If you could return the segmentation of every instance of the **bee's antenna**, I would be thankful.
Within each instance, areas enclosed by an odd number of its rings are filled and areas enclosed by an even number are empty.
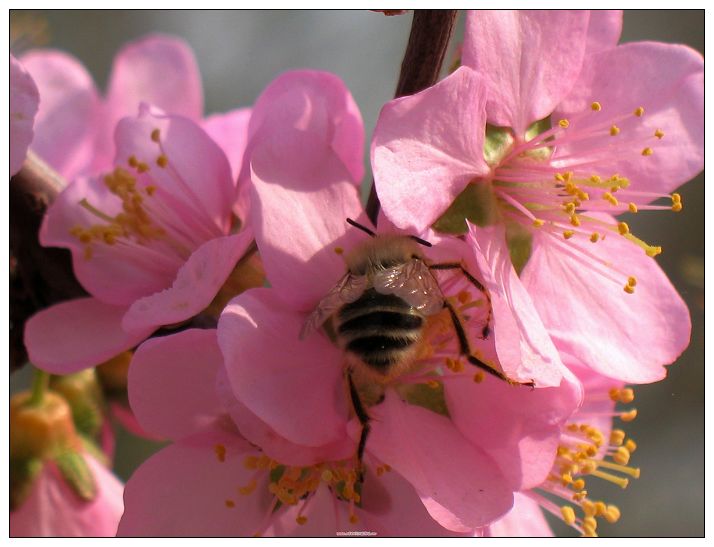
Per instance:
[[[349,218],[348,219],[347,217],[346,222],[352,226],[357,228],[366,233],[372,237],[376,237],[376,236],[375,232],[365,226],[364,226]]]
[[[418,237],[419,236],[410,235],[409,237],[418,243],[424,246],[428,247],[432,247],[431,243],[423,239]]]

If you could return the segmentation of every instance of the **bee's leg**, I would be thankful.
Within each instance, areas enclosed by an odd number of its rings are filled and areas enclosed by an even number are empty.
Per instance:
[[[363,477],[363,457],[367,439],[369,433],[371,428],[370,423],[370,419],[354,384],[351,371],[349,369],[346,375],[348,380],[350,399],[356,415],[362,427],[357,453],[358,473],[358,481],[362,483]]]
[[[456,312],[452,306],[445,299],[444,306],[449,312],[459,343],[459,351],[471,364],[476,366],[496,377],[513,385],[524,385],[534,387],[535,385],[534,381],[526,382],[518,382],[511,379],[506,376],[501,372],[493,368],[476,357],[472,355],[466,333]]]
[[[433,270],[453,270],[458,269],[470,283],[474,285],[486,298],[488,306],[486,324],[482,331],[483,340],[487,338],[490,332],[490,325],[492,314],[492,306],[489,291],[478,280],[465,269],[461,263],[441,263],[429,265],[429,268]]]

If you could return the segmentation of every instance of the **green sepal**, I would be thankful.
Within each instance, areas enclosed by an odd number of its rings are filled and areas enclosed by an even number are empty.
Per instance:
[[[83,455],[74,451],[65,451],[53,456],[52,460],[56,465],[62,477],[70,487],[82,500],[88,501],[93,500],[97,493],[97,488],[95,479]]]
[[[512,222],[506,222],[506,240],[511,260],[516,271],[519,276],[530,258],[532,251],[532,235],[530,231],[520,224]]]
[[[20,458],[10,458],[10,465],[9,489],[10,499],[10,511],[20,506],[30,492],[32,485],[42,469],[43,465],[42,459],[38,458],[18,459]]]
[[[74,423],[77,431],[91,437],[98,434],[104,420],[104,400],[98,379],[94,369],[88,369],[77,373],[61,376],[53,376],[51,380],[51,388],[62,395],[70,406]]]
[[[469,183],[465,189],[460,193],[442,216],[432,226],[438,232],[458,235],[467,233],[466,219],[473,224],[483,227],[495,223],[499,217],[496,200],[495,199],[490,182],[479,181],[474,183]]]
[[[552,127],[551,117],[549,116],[531,124],[526,131],[525,136],[526,141],[529,141]],[[545,160],[550,157],[552,151],[552,147],[548,146],[543,143],[541,148],[537,148],[524,153],[531,158]],[[545,141],[546,143],[553,139],[552,136]]]
[[[82,444],[82,448],[89,454],[100,463],[109,469],[111,463],[108,457],[97,445],[92,439],[83,434],[79,433],[78,436]]]
[[[511,129],[507,127],[501,127],[493,126],[486,124],[483,152],[484,158],[487,164],[491,167],[497,166],[506,155],[510,151],[515,140]]]
[[[407,402],[414,405],[422,407],[449,418],[449,413],[445,398],[443,384],[439,381],[438,386],[433,387],[423,384],[415,384],[404,387],[400,392]],[[434,375],[434,380],[438,381],[439,377]]]

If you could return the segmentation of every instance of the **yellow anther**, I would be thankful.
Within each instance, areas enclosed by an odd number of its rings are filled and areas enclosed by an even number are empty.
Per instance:
[[[356,524],[358,521],[359,520],[356,514],[351,514],[349,517],[349,522],[353,524]]]
[[[160,131],[157,127],[156,129],[152,130],[151,135],[151,140],[158,143],[160,140]]]
[[[618,222],[617,226],[618,230],[621,235],[629,234],[630,231],[627,223],[620,221],[622,222]]]
[[[226,451],[227,451],[225,446],[221,444],[216,444],[214,447],[214,451],[219,462],[224,462],[226,457]]]
[[[591,109],[596,112],[597,112],[601,111],[602,107],[600,103],[596,101],[591,104]]]
[[[376,473],[378,477],[382,476],[384,473],[384,469],[382,466],[378,466],[376,470]]]
[[[662,247],[660,246],[648,246],[645,250],[647,256],[654,257],[662,253]]]
[[[238,492],[242,495],[249,495],[256,489],[257,483],[255,479],[253,479],[246,485],[238,488]]]
[[[633,389],[629,388],[625,388],[620,391],[620,402],[627,404],[631,403],[635,397]],[[636,286],[636,281],[634,277],[630,277],[628,280],[628,284],[632,286]]]
[[[333,249],[336,254],[341,255],[344,253],[344,249],[343,248],[338,246]]]
[[[593,184],[599,184],[602,182],[602,178],[600,176],[596,175],[592,175],[589,180]]]
[[[635,452],[637,448],[637,444],[632,439],[628,439],[625,443],[624,445],[628,450],[631,453]]]
[[[296,517],[296,519],[295,519],[298,525],[304,525],[307,521],[307,517],[301,515],[301,516]]]
[[[619,447],[613,455],[613,459],[617,464],[625,465],[629,462],[630,458],[630,454],[628,450],[624,447]]]
[[[633,294],[635,291],[634,287],[633,287],[629,285],[625,285],[623,288],[624,291],[628,294]]]
[[[586,516],[594,516],[596,513],[595,504],[592,502],[588,500],[584,500],[581,505],[581,507],[583,511]]]
[[[561,511],[562,517],[566,524],[571,525],[575,523],[576,519],[574,509],[570,506],[562,506]]]
[[[233,500],[229,499],[228,499],[224,501],[226,508],[231,508],[235,507],[235,503]]]
[[[253,455],[249,455],[244,459],[243,464],[246,469],[257,469],[258,463],[258,457]]]
[[[438,389],[440,386],[439,382],[435,380],[430,380],[426,382],[427,386],[433,389]]]
[[[475,373],[473,377],[473,381],[476,383],[480,383],[484,380],[484,376],[483,372],[479,371]]]
[[[585,528],[589,528],[593,530],[597,530],[597,520],[592,516],[588,516],[583,519],[583,527]]]
[[[468,291],[464,290],[461,290],[457,295],[457,299],[461,304],[465,304],[471,300],[471,295]]]
[[[134,155],[131,155],[128,159],[128,165],[134,168],[138,167],[139,163],[137,159]]]
[[[573,214],[570,218],[570,222],[573,226],[578,227],[580,226],[580,221],[577,215]]]
[[[581,502],[587,495],[587,491],[583,490],[573,494],[572,499],[577,502]]]
[[[578,479],[574,481],[573,481],[572,485],[575,490],[582,490],[585,486],[585,481],[582,479]]]
[[[576,208],[575,204],[571,201],[572,202],[567,202],[564,206],[564,210],[570,215],[574,214],[576,209]]]
[[[534,219],[533,224],[534,227],[540,227],[544,225],[544,221],[541,219],[536,219],[538,218]]]
[[[390,465],[388,464],[384,464],[384,466],[383,466],[386,472],[390,472],[392,469]]]
[[[560,119],[558,123],[561,128],[568,128],[569,126],[569,121],[566,119]]]
[[[565,179],[561,173],[556,173],[554,176],[555,180],[562,183],[565,182]]]
[[[618,126],[614,125],[612,125],[609,132],[611,136],[617,136],[620,132],[620,130]]]
[[[610,443],[617,446],[621,445],[624,441],[625,437],[625,432],[619,429],[615,429],[611,431],[610,438]]]
[[[621,514],[619,508],[614,505],[608,505],[606,513],[604,515],[605,519],[611,524],[617,522],[620,518]]]
[[[140,173],[144,173],[148,171],[149,171],[149,166],[144,162],[139,162],[136,168],[139,174]]]
[[[583,528],[583,536],[581,537],[598,537],[597,532],[590,527],[586,526],[584,527]]]
[[[585,201],[589,200],[589,194],[579,189],[576,191],[578,198],[583,201]]]
[[[663,130],[658,128],[654,133],[654,136],[659,139],[661,139],[663,138],[665,134]]]
[[[631,213],[636,213],[638,212],[638,208],[636,204],[632,202],[631,201],[628,205],[628,208]]]
[[[626,422],[630,422],[632,421],[636,418],[637,414],[637,409],[632,409],[628,411],[621,413],[619,417],[622,421]]]
[[[595,243],[599,240],[600,236],[597,232],[595,232],[591,234],[590,239],[591,242]]]
[[[673,212],[679,212],[681,211],[683,207],[681,203],[679,201],[678,203],[674,203],[671,208]]]
[[[642,117],[643,116],[645,111],[643,107],[641,106],[637,108],[636,108],[634,112],[634,115],[638,117]]]
[[[620,203],[619,202],[610,192],[605,192],[602,197],[611,204],[611,205],[616,206]]]
[[[573,237],[574,233],[575,232],[571,230],[567,230],[563,232],[563,237],[567,240]]]
[[[651,156],[653,153],[653,149],[649,147],[647,147],[643,149],[641,153],[644,156]]]
[[[145,191],[148,196],[153,196],[155,193],[157,189],[157,187],[153,185],[149,185],[145,187]]]
[[[163,155],[161,155],[157,157],[156,162],[159,167],[164,168],[168,165],[168,160],[167,156]]]
[[[330,483],[333,479],[333,473],[328,469],[326,469],[322,471],[321,476],[321,480],[326,483]]]

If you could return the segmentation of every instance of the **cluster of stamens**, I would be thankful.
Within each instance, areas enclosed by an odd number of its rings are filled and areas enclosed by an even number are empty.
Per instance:
[[[248,496],[255,492],[259,484],[265,484],[272,497],[265,523],[257,530],[256,535],[260,535],[267,525],[271,515],[282,505],[299,507],[295,521],[300,525],[304,525],[308,519],[304,514],[309,503],[319,487],[324,484],[338,501],[348,503],[349,521],[353,524],[359,521],[354,509],[361,504],[361,485],[355,459],[320,463],[308,466],[292,466],[283,464],[263,454],[246,455],[243,461],[244,468],[255,472],[246,484],[238,487],[236,492],[242,496]],[[222,445],[215,445],[214,449],[218,462],[224,462],[226,457],[226,448]],[[391,470],[390,465],[378,465],[374,471],[378,477]],[[236,500],[228,498],[224,502],[225,507],[229,509],[236,507]]]
[[[620,519],[620,511],[617,506],[589,498],[585,479],[598,478],[617,485],[624,489],[630,484],[627,477],[640,478],[640,469],[629,466],[630,457],[637,447],[636,443],[627,437],[622,429],[612,429],[608,440],[597,427],[584,423],[570,423],[565,427],[551,473],[546,481],[539,489],[545,496],[532,491],[528,495],[537,501],[543,509],[554,515],[585,536],[595,537],[599,518],[603,518],[610,523],[614,523]],[[628,388],[621,389],[613,388],[608,395],[614,402],[629,403],[634,399],[634,392]],[[612,413],[626,423],[636,418],[636,409]],[[548,498],[554,498],[567,502],[559,506]]]
[[[591,115],[602,116],[603,106],[598,102],[593,102],[590,110],[571,119],[561,119],[550,129],[528,141],[517,145],[508,153],[493,172],[492,181],[495,193],[504,205],[503,209],[508,218],[567,240],[580,236],[587,237],[592,244],[603,241],[608,234],[621,235],[645,251],[651,258],[662,252],[662,248],[648,244],[632,234],[626,222],[609,222],[588,213],[607,212],[617,214],[625,212],[636,213],[642,210],[671,210],[677,212],[682,210],[681,196],[675,193],[671,195],[633,190],[628,179],[617,173],[604,174],[591,171],[597,163],[592,156],[623,154],[622,150],[639,146],[641,156],[648,157],[655,153],[656,145],[666,135],[662,129],[656,128],[645,137],[640,125],[646,111],[640,106],[628,115],[621,115],[586,127],[574,129],[573,123]],[[551,157],[543,152],[555,150],[558,146],[602,136],[612,137],[612,145],[596,145],[586,160],[566,155]],[[671,197],[671,206],[649,204],[651,199]],[[623,290],[631,295],[634,291],[635,283],[629,283],[629,278]],[[629,122],[633,117],[638,120],[635,130],[631,131]],[[603,264],[606,268],[615,269],[611,264]]]

